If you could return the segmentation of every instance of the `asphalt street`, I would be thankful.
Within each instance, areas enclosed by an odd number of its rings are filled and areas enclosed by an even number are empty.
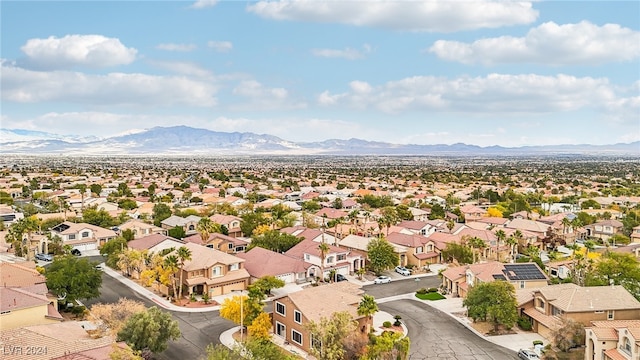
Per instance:
[[[380,309],[394,315],[400,315],[408,330],[411,342],[409,358],[413,360],[434,359],[479,360],[496,359],[494,360],[517,359],[516,353],[510,350],[499,346],[479,337],[463,325],[452,319],[448,315],[421,302],[410,300],[398,300],[378,305]]]
[[[500,360],[517,358],[514,352],[494,344],[478,336],[446,314],[421,302],[409,300],[398,300],[379,304],[379,309],[394,315],[400,315],[408,329],[411,341],[410,360],[433,359],[479,360],[491,359]],[[170,342],[167,350],[155,357],[162,360],[185,359],[193,360],[204,359],[208,344],[219,344],[219,334],[235,325],[231,322],[219,317],[219,312],[193,313],[174,312],[163,309],[171,314],[178,322],[182,335],[178,341]],[[379,299],[400,294],[411,293],[422,287],[438,287],[441,280],[436,276],[427,276],[417,281],[413,279],[398,279],[388,284],[368,285],[363,287],[366,293]],[[123,297],[141,301],[148,307],[155,306],[162,308],[150,300],[140,295],[107,274],[103,274],[103,283],[101,289],[101,297],[83,302],[88,306],[99,302],[112,303]],[[101,261],[102,257],[90,257],[91,261]]]

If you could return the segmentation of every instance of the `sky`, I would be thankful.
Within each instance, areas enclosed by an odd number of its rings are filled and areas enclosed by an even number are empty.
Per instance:
[[[290,141],[303,142],[353,138],[402,144],[465,144],[505,146],[626,143],[640,140],[640,1],[462,1],[452,0],[406,1],[360,0],[348,1],[306,0],[257,1],[1,1],[0,6],[0,52],[1,128],[44,131],[57,134],[107,137],[160,126],[184,125],[224,132],[249,132],[274,135]]]

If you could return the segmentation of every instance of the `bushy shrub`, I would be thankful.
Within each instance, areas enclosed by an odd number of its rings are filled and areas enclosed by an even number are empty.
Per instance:
[[[86,311],[86,307],[84,306],[75,306],[71,308],[71,313],[77,317],[78,317],[82,316],[85,312]]]
[[[390,328],[392,325],[390,321],[386,321],[384,322],[383,323],[383,327],[388,328]]]
[[[532,324],[529,318],[520,316],[517,321],[518,326],[523,330],[528,331],[530,331],[532,328]]]
[[[431,287],[433,288],[429,288],[427,291],[430,293],[437,292],[438,290],[437,288]]]
[[[425,288],[421,288],[417,290],[416,293],[419,294],[425,294],[429,291]]]
[[[394,326],[401,326],[401,321],[400,323],[401,316],[399,315],[395,315],[394,318],[395,319]]]

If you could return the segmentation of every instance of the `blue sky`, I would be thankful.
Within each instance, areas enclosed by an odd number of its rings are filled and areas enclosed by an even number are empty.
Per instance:
[[[1,127],[7,129],[28,129],[63,134],[107,136],[159,126],[185,125],[219,131],[264,133],[295,141],[357,138],[407,144],[448,144],[460,142],[479,145],[607,144],[640,140],[640,1],[535,1],[531,2],[487,1],[325,1],[297,0],[275,1],[1,1]]]

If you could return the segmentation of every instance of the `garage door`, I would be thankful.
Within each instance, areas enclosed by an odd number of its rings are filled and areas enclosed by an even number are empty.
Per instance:
[[[97,247],[96,243],[87,243],[85,244],[78,244],[73,246],[73,248],[78,250],[82,252],[92,250],[96,250],[97,248]]]

